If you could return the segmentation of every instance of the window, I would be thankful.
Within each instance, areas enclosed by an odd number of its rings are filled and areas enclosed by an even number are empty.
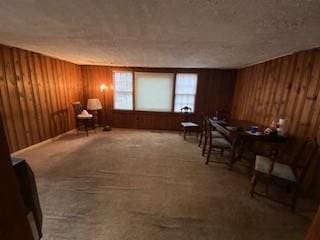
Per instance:
[[[174,74],[168,73],[157,73],[135,72],[135,109],[137,110],[146,111],[171,112],[172,108],[173,96],[173,92]]]
[[[192,112],[194,112],[195,103],[195,99],[197,88],[197,78],[198,78],[197,74],[182,73],[178,73],[176,76],[175,98],[174,109],[175,112],[180,112],[183,107],[187,106],[191,108]]]
[[[123,110],[133,110],[144,111],[165,112],[180,112],[182,107],[189,106],[194,113],[195,109],[195,101],[197,86],[198,75],[194,73],[166,73],[146,72],[114,71],[113,74],[114,96],[114,109]]]
[[[122,72],[115,71],[113,74],[114,95],[114,109],[127,110],[133,110],[133,76],[132,72]]]

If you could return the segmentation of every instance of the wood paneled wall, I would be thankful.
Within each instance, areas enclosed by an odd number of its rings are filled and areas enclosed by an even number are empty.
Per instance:
[[[279,58],[263,63],[252,66],[238,71],[233,104],[232,115],[235,118],[253,121],[259,124],[268,126],[274,120],[278,120],[280,117],[288,119],[288,127],[289,135],[299,140],[307,136],[315,136],[320,137],[320,49],[305,51]],[[318,175],[318,179],[320,179],[320,162],[313,163],[312,176]],[[316,188],[320,188],[312,179],[309,184]]]
[[[198,92],[196,100],[196,113],[204,112],[209,115],[213,115],[216,110],[221,109],[231,110],[232,101],[235,78],[235,71],[229,70],[182,69],[120,68],[101,66],[79,66],[75,64],[45,56],[40,54],[16,48],[0,45],[0,111],[3,116],[5,128],[11,152],[16,151],[58,135],[75,127],[74,114],[71,103],[80,100],[85,107],[88,98],[99,98],[103,104],[103,97],[98,88],[103,83],[112,84],[112,70],[121,70],[167,72],[187,72],[198,73]],[[113,110],[113,91],[111,90],[106,94],[107,100],[107,122],[115,127],[141,128],[171,130],[177,129],[181,120],[181,114],[173,113],[166,113],[122,111]],[[106,119],[102,110],[100,119]]]
[[[81,73],[80,66],[64,61],[59,60],[35,53],[15,48],[0,45],[0,111],[3,115],[6,133],[10,147],[10,151],[13,152],[57,135],[66,131],[74,128],[74,115],[71,103],[77,100],[82,100],[82,94]]]
[[[146,68],[117,68],[101,66],[81,66],[85,102],[89,98],[99,98],[103,104],[103,97],[99,90],[99,86],[103,83],[112,84],[112,70],[119,70],[143,71],[160,72],[170,72],[174,73],[181,72],[187,72],[198,73],[198,90],[196,100],[196,112],[199,113],[203,112],[209,115],[213,115],[216,110],[223,109],[231,110],[234,85],[235,81],[236,72],[232,70],[217,70],[195,69],[168,69],[162,68],[158,69]],[[179,124],[182,118],[181,114],[173,113],[146,112],[136,111],[128,111],[112,110],[113,96],[113,92],[109,91],[107,94],[107,118],[109,123],[114,127],[140,128],[166,130],[175,130],[179,128]],[[105,118],[103,114],[102,119]]]

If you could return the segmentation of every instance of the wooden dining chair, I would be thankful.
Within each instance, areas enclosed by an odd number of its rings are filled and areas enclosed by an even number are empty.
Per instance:
[[[289,156],[286,154],[281,154],[281,151],[279,154],[273,153],[269,156],[265,156],[257,155],[255,163],[254,174],[252,178],[252,184],[250,193],[252,198],[256,194],[270,199],[281,203],[290,206],[292,211],[295,211],[297,195],[300,185],[304,178],[311,162],[315,157],[319,157],[318,153],[319,147],[316,139],[311,139],[307,138],[300,146],[296,147],[298,150],[294,156]],[[287,189],[291,190],[291,202],[289,203],[272,198],[269,194],[268,187],[271,184],[284,185]],[[255,191],[255,187],[259,181],[264,182],[266,187],[265,194],[260,193]],[[291,160],[284,161],[285,157]],[[295,148],[290,147],[291,151]]]
[[[207,132],[207,136],[208,142],[204,148],[203,155],[206,153],[206,147],[208,147],[206,162],[207,165],[209,163],[212,152],[215,151],[221,154],[222,157],[223,155],[225,150],[231,150],[232,148],[232,146],[219,132],[215,131],[209,120],[209,119],[206,120]],[[219,135],[214,135],[217,134]]]
[[[180,133],[183,132],[184,141],[186,138],[186,136],[188,133],[195,132],[197,137],[200,131],[200,127],[199,124],[194,122],[192,118],[192,110],[190,107],[186,106],[182,108],[181,107],[181,112],[183,115],[183,119],[181,123],[180,124],[181,128],[180,129]]]
[[[204,156],[207,152],[207,146],[209,142],[209,138],[210,134],[209,135],[209,130],[211,130],[211,136],[214,138],[224,138],[224,136],[218,131],[214,128],[213,127],[209,128],[209,119],[207,116],[203,116],[202,119],[202,129],[198,146],[201,147],[202,145],[202,156]]]
[[[207,120],[208,118],[202,111],[201,116],[200,132],[200,136],[198,144],[199,147],[205,147],[207,143],[208,134],[207,133]],[[223,137],[218,131],[214,131],[216,132],[212,135],[214,135],[218,136]]]
[[[89,130],[92,129],[95,131],[95,122],[93,116],[90,114],[83,116],[81,114],[84,109],[83,108],[80,102],[73,102],[72,105],[74,109],[75,114],[76,124],[77,133],[79,133],[79,131],[85,131],[87,136],[89,135]]]

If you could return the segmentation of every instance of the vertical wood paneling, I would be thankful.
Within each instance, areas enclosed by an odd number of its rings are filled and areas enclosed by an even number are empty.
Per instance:
[[[320,137],[320,70],[320,49],[305,51],[276,59],[240,70],[238,71],[232,111],[232,117],[252,121],[262,125],[269,125],[272,120],[277,120],[285,117],[288,121],[288,130],[289,135],[297,140],[300,140],[307,136]],[[320,189],[320,184],[318,173],[320,170],[320,161],[312,163],[307,180],[307,185],[315,189]],[[258,88],[256,82],[258,80]]]
[[[13,66],[12,49],[8,48],[3,48],[3,56],[4,60],[6,84],[9,100],[9,106],[11,109],[12,116],[12,120],[14,128],[13,134],[14,134],[16,139],[16,143],[19,148],[24,148],[26,145],[26,137],[24,133],[24,129],[22,117],[21,107],[19,99],[19,95],[18,91],[16,78]]]
[[[260,124],[268,125],[272,120],[276,120],[281,117],[287,118],[289,125],[289,133],[294,136],[300,136],[309,134],[317,136],[320,132],[316,128],[320,109],[319,105],[320,73],[320,52],[317,48],[316,50],[307,51],[284,57],[243,69],[238,71],[233,104],[232,113],[233,117],[243,119],[254,121]]]
[[[10,147],[10,151],[13,152],[57,135],[63,132],[74,128],[74,115],[71,103],[81,99],[80,88],[82,88],[80,66],[32,52],[0,45],[0,111],[3,115],[5,128]]]
[[[36,72],[32,55],[34,54],[30,52],[27,52],[27,64],[29,72],[29,76],[31,83],[31,92],[34,103],[38,128],[40,141],[42,141],[47,138],[45,138],[45,125],[44,125],[41,102],[39,95],[39,91],[38,82],[36,75]]]
[[[7,81],[5,73],[5,66],[3,54],[3,47],[0,47],[0,71],[1,83],[0,88],[1,86],[1,98],[2,102],[1,107],[2,107],[1,112],[3,113],[4,117],[4,125],[7,131],[11,133],[10,135],[9,133],[7,138],[12,145],[17,146],[18,146],[17,139],[15,131],[16,131],[15,128],[14,124],[12,110],[11,112],[9,93],[7,86]]]
[[[49,137],[51,136],[50,123],[49,125],[50,120],[47,113],[48,113],[48,106],[47,99],[45,95],[46,92],[44,86],[43,76],[43,72],[42,67],[40,62],[40,58],[39,54],[32,54],[31,56],[33,64],[33,68],[34,68],[36,86],[35,87],[38,93],[37,95],[39,103],[39,110],[40,112],[43,129],[43,139],[51,138]]]
[[[21,72],[22,70],[23,81],[25,93],[25,97],[27,102],[27,109],[24,111],[27,111],[29,115],[29,119],[31,127],[32,143],[33,144],[41,141],[40,139],[40,135],[38,127],[39,127],[37,113],[34,96],[33,93],[32,85],[31,74],[29,70],[27,58],[27,51],[21,50],[20,52]],[[34,116],[34,118],[31,117]],[[10,146],[11,148],[11,143]]]
[[[23,82],[23,78],[21,70],[20,59],[19,52],[17,49],[13,49],[13,55],[14,59],[16,76],[17,80],[17,88],[19,95],[20,106],[22,111],[22,117],[24,124],[25,132],[25,136],[27,141],[27,145],[31,145],[32,143],[32,139],[30,121],[28,111],[27,101],[25,97],[25,91]]]
[[[39,54],[40,62],[40,67],[42,70],[42,83],[44,87],[44,100],[46,108],[46,118],[48,119],[50,136],[53,136],[55,131],[54,130],[53,124],[51,120],[51,112],[53,112],[53,108],[51,98],[51,94],[48,81],[49,81],[48,72],[46,62],[46,57],[42,55]]]

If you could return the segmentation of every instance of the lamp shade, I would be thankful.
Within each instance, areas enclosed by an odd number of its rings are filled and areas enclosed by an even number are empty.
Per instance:
[[[99,99],[95,98],[93,99],[88,99],[87,104],[87,110],[100,110],[102,109],[102,105]]]

